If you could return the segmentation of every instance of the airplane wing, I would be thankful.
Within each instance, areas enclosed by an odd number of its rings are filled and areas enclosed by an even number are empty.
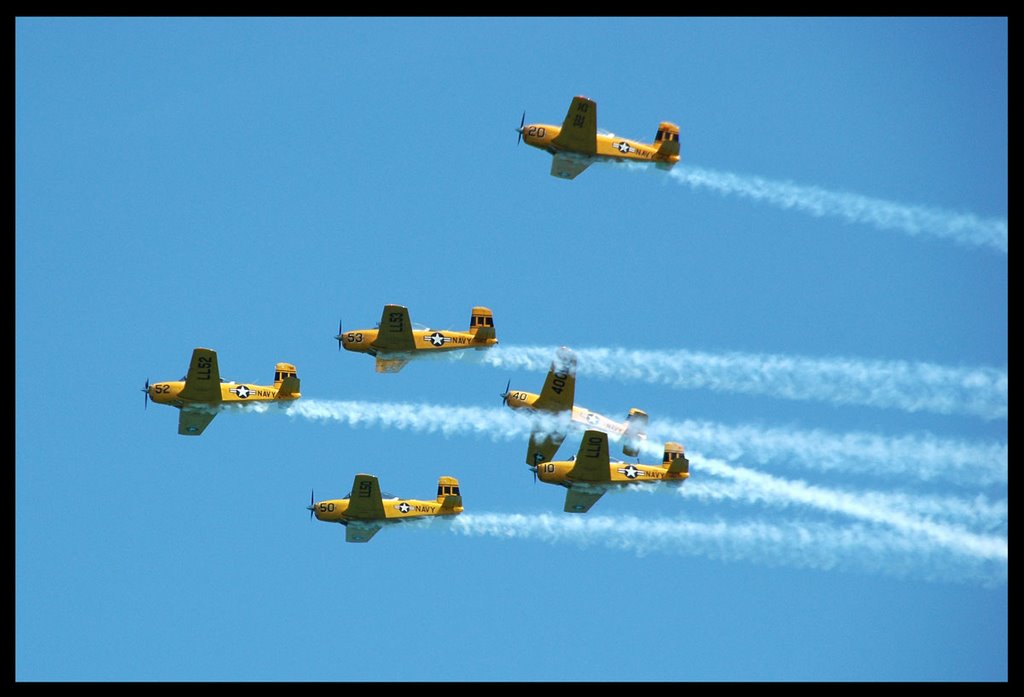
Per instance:
[[[593,492],[580,492],[578,487],[572,487],[567,490],[564,512],[585,513],[600,499],[604,492],[603,491]]]
[[[538,432],[531,434],[530,441],[526,458],[526,464],[533,466],[538,465],[539,463],[552,461],[557,451],[565,437],[565,433],[557,433],[545,434],[542,438]]]
[[[560,149],[565,149],[585,154],[596,154],[597,130],[596,103],[592,100],[579,96],[575,96],[571,103],[559,134],[551,142]]]
[[[625,432],[625,426],[619,422],[613,420],[608,417],[581,407],[575,407],[573,411],[572,419],[588,428],[619,436]]]
[[[184,387],[179,395],[183,400],[210,402],[217,402],[221,400],[221,383],[216,352],[205,348],[194,348]]]
[[[373,525],[361,524],[354,522],[349,522],[346,528],[346,542],[357,543],[364,543],[369,541],[382,527],[381,525]]]
[[[532,407],[539,410],[560,412],[573,409],[574,397],[576,366],[576,355],[567,349],[561,349],[552,364],[538,398]]]
[[[556,177],[570,180],[573,179],[585,170],[590,165],[590,161],[582,161],[576,158],[567,157],[561,154],[555,154],[552,159],[551,175]]]
[[[179,417],[178,433],[182,435],[189,435],[196,436],[200,435],[214,418],[216,414],[215,412],[197,411],[193,411],[184,408],[180,410]]]
[[[387,352],[413,351],[415,347],[411,324],[407,308],[397,305],[385,305],[380,322],[378,335],[372,346],[377,349]]]
[[[576,481],[599,482],[607,482],[611,480],[608,438],[606,433],[594,430],[587,430],[584,434],[573,469],[569,471],[567,476]]]
[[[381,373],[394,373],[398,372],[409,362],[409,358],[397,358],[393,357],[385,358],[377,355],[375,364],[376,372]]]
[[[378,480],[375,476],[364,474],[357,474],[354,480],[346,515],[351,518],[373,520],[384,520],[386,516],[383,505],[381,491]]]

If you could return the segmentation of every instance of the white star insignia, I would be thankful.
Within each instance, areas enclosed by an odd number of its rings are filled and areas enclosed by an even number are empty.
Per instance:
[[[251,390],[245,386],[242,385],[230,391],[234,392],[239,398],[244,399],[248,397],[251,392]]]
[[[444,336],[438,332],[436,332],[428,337],[428,338],[434,346],[439,346],[443,345],[444,341]]]
[[[408,503],[402,502],[403,503],[399,504],[398,509],[403,513],[407,513],[410,509],[410,507]]]
[[[632,465],[622,469],[617,470],[628,478],[633,479],[640,475],[640,471]]]

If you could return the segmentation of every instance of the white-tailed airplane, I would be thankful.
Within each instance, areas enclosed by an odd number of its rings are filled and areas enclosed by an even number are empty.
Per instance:
[[[575,354],[565,346],[558,350],[539,395],[519,390],[509,390],[510,380],[502,396],[503,403],[514,409],[528,409],[556,414],[569,413],[572,422],[587,428],[597,429],[623,438],[623,454],[634,458],[639,452],[639,441],[646,440],[647,413],[637,408],[630,408],[625,422],[619,422],[598,413],[574,404],[575,377],[577,360]],[[532,466],[551,460],[566,436],[565,432],[534,431],[531,435],[525,462]]]

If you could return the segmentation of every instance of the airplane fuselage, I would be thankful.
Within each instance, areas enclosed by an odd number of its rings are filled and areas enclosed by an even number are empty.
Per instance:
[[[619,422],[580,406],[574,405],[571,411],[571,420],[576,423],[586,428],[596,428],[612,435],[623,435],[627,432],[628,423]],[[516,390],[508,393],[507,402],[508,406],[514,409],[528,409],[536,411],[549,411],[539,409],[534,405],[540,396],[529,392]]]
[[[336,337],[346,350],[373,355],[409,355],[421,351],[446,351],[458,349],[484,349],[499,343],[496,338],[479,339],[474,335],[468,332],[445,330],[422,329],[412,330],[414,346],[412,351],[390,351],[374,346],[379,333],[379,329],[360,329],[341,333]]]
[[[366,519],[369,522],[394,522],[419,517],[454,515],[460,513],[464,510],[461,505],[453,507],[443,508],[441,502],[435,500],[431,501],[395,498],[382,500],[386,519]],[[346,523],[364,519],[346,514],[351,500],[346,498],[322,501],[314,505],[313,512],[317,519],[326,522]]]
[[[553,154],[560,153],[565,156],[576,156],[583,161],[592,162],[620,162],[629,161],[663,163],[671,166],[679,162],[679,155],[668,155],[659,152],[658,148],[641,142],[608,134],[597,133],[595,153],[586,153],[560,147],[554,141],[561,131],[561,127],[548,124],[530,124],[523,127],[523,139],[527,144]]]
[[[184,399],[179,396],[185,386],[185,381],[167,381],[149,384],[149,396],[155,403],[166,404],[180,408],[192,405],[207,405],[214,408],[229,404],[243,404],[257,402],[291,401],[299,398],[301,393],[295,392],[284,395],[279,395],[279,388],[275,386],[266,386],[250,383],[220,382],[220,399],[216,401],[200,401]]]
[[[537,475],[542,482],[569,487],[576,485],[593,488],[621,486],[637,483],[652,482],[681,483],[689,477],[689,472],[670,472],[667,467],[620,462],[610,462],[609,467],[610,481],[596,482],[572,478],[569,474],[575,465],[575,461],[555,461],[540,464],[537,468]]]

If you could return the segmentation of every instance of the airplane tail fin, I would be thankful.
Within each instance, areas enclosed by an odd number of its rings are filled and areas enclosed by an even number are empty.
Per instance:
[[[492,311],[488,308],[480,306],[472,307],[469,332],[474,335],[474,341],[481,343],[485,342],[489,339],[496,339],[496,335]]]
[[[458,479],[448,476],[440,476],[438,482],[437,500],[443,510],[462,509],[462,502]]]
[[[663,465],[667,467],[669,473],[678,474],[689,474],[689,462],[684,453],[684,449],[681,444],[674,442],[667,442],[665,445]]]
[[[275,369],[274,385],[277,389],[279,398],[294,395],[298,395],[300,391],[300,382],[294,365],[282,362],[276,364]]]
[[[680,131],[677,125],[667,122],[660,122],[653,145],[658,149],[656,166],[661,169],[670,169],[679,161],[680,145],[679,141]]]
[[[630,457],[636,457],[639,453],[639,441],[647,439],[646,430],[648,422],[648,414],[642,410],[635,408],[631,408],[627,416],[627,424],[624,436],[623,449],[624,454]]]

